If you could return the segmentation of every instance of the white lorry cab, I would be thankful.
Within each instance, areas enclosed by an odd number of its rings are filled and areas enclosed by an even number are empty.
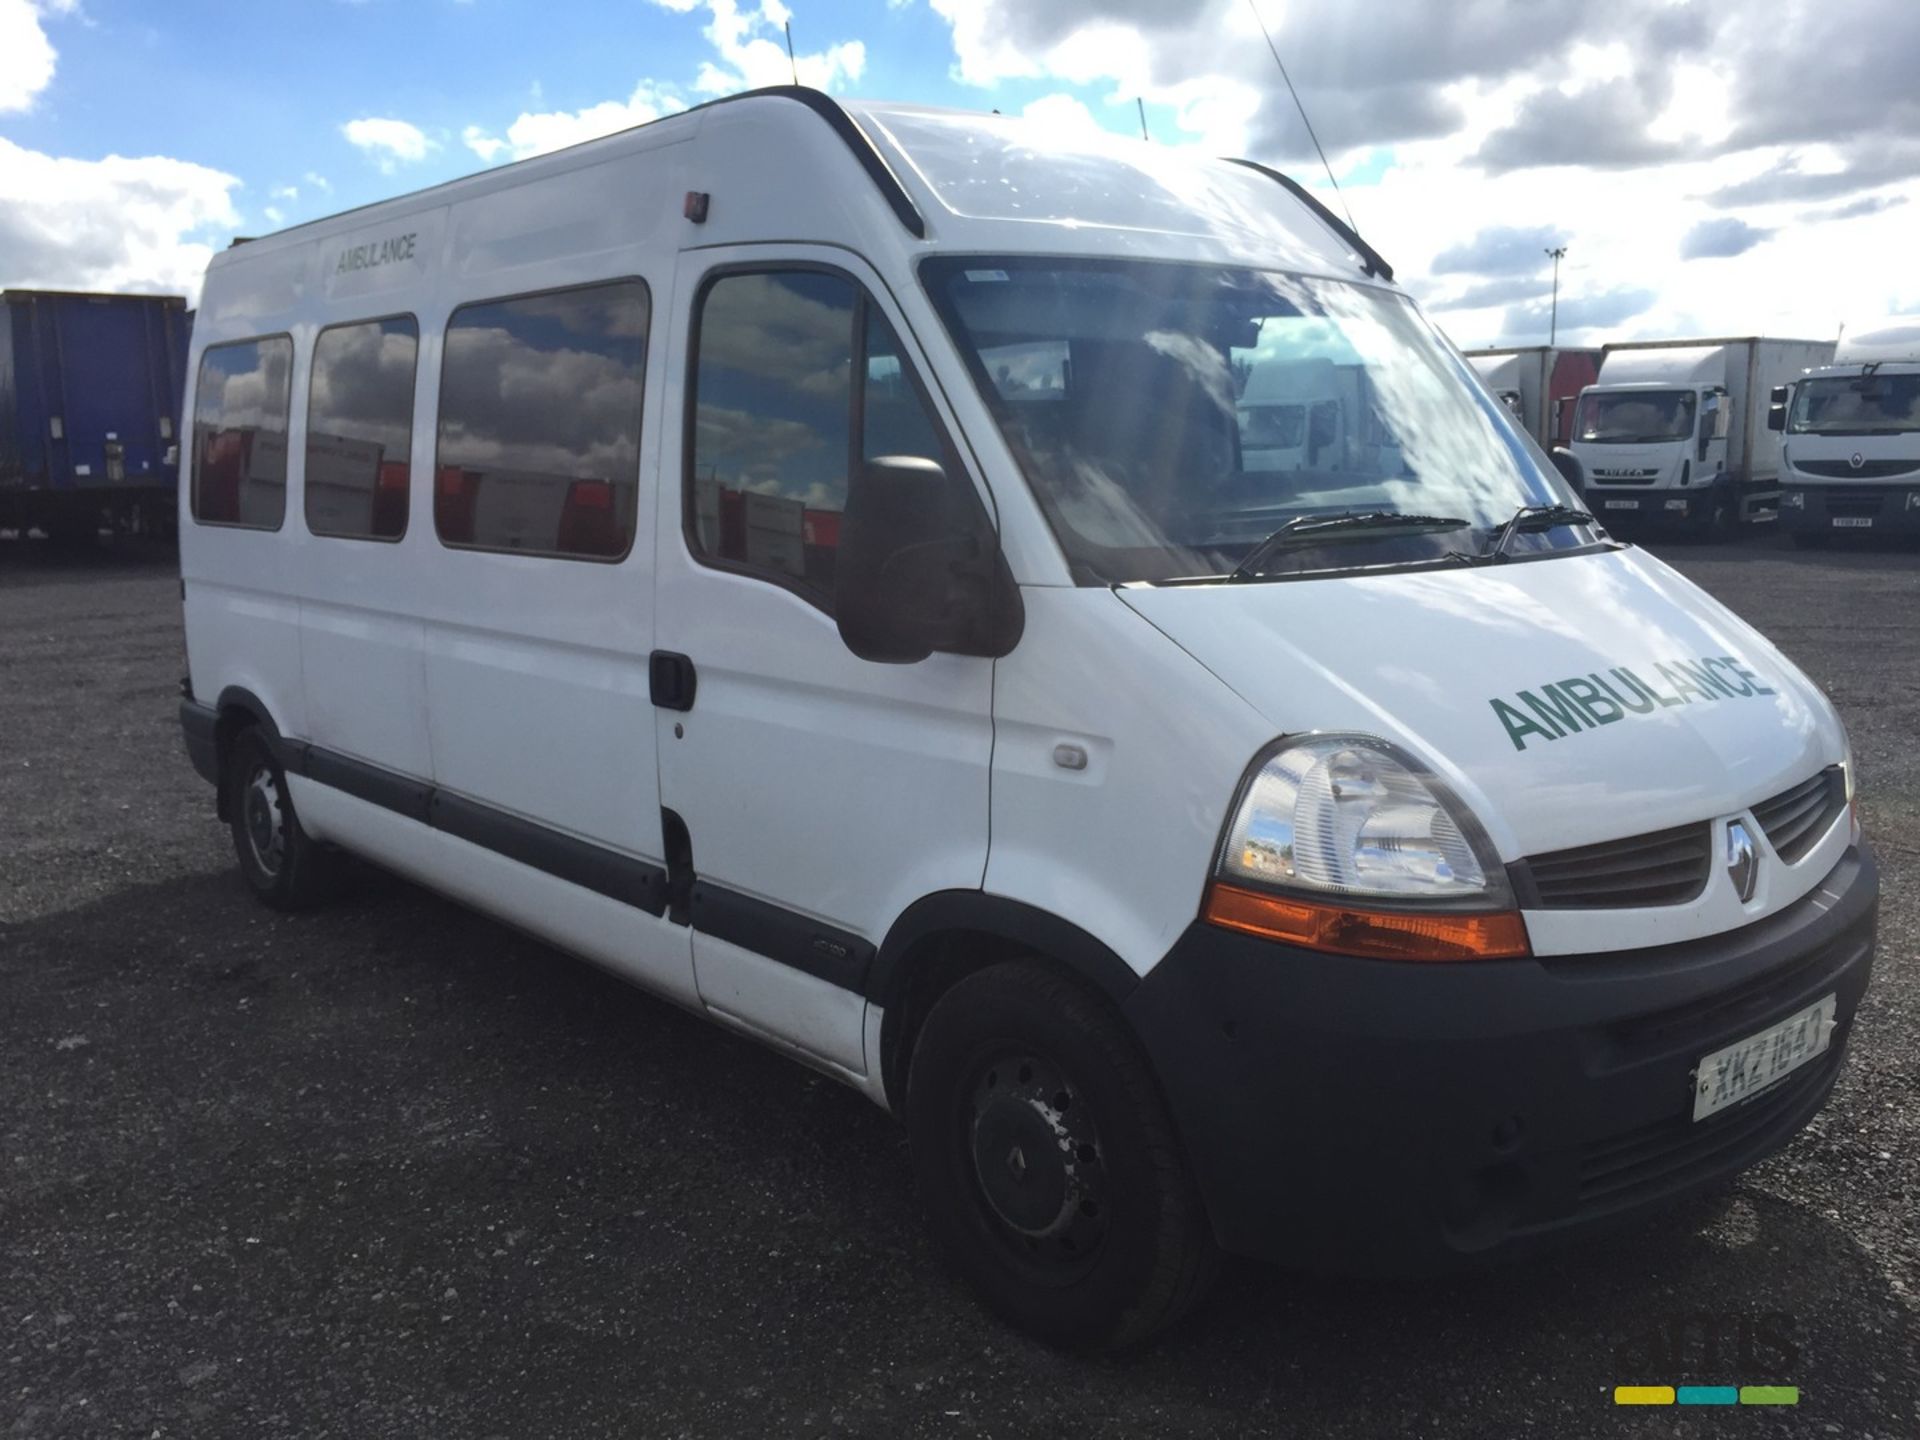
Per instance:
[[[1789,1139],[1833,1086],[1871,968],[1878,880],[1854,822],[1849,744],[1830,703],[1774,646],[1676,574],[1597,525],[1356,235],[1273,171],[1120,141],[1059,142],[1022,121],[761,91],[227,250],[210,264],[191,353],[192,476],[182,504],[186,747],[230,825],[244,880],[271,905],[312,904],[347,851],[505,920],[855,1087],[903,1118],[933,1229],[996,1308],[1049,1340],[1094,1347],[1139,1340],[1194,1302],[1222,1250],[1320,1267],[1434,1271],[1591,1232],[1737,1170]],[[1262,463],[1264,368],[1322,362],[1338,424],[1285,468]]]
[[[1782,524],[1799,545],[1819,545],[1833,534],[1860,531],[1920,536],[1920,324],[1910,323],[1842,339],[1831,364],[1807,371],[1801,379],[1774,389],[1769,424],[1782,434]]]
[[[1772,389],[1831,359],[1833,342],[1746,338],[1618,343],[1604,347],[1597,381],[1580,392],[1569,449],[1584,471],[1584,490],[1591,509],[1620,530],[1641,526],[1684,530],[1704,539],[1729,534],[1737,524],[1775,520],[1781,494],[1777,438],[1768,431]]]

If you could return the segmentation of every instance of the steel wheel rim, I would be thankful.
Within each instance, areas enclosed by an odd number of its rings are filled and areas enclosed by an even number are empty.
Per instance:
[[[1082,1091],[1059,1065],[1031,1051],[1001,1050],[976,1066],[964,1103],[964,1145],[971,1179],[986,1223],[1004,1252],[1036,1277],[1069,1282],[1093,1267],[1104,1247],[1111,1221],[1106,1166],[1096,1125]]]
[[[269,767],[258,764],[250,774],[243,795],[242,813],[243,825],[254,861],[269,877],[277,877],[284,863],[286,847],[286,816],[279,787]]]

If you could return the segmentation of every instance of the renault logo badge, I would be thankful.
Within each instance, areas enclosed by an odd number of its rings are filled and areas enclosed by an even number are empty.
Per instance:
[[[1855,452],[1850,458],[1849,463],[1851,468],[1856,471],[1861,470],[1865,463],[1863,454]]]
[[[1742,902],[1751,901],[1756,887],[1758,875],[1758,852],[1751,835],[1743,821],[1735,820],[1728,823],[1726,861],[1728,874]]]

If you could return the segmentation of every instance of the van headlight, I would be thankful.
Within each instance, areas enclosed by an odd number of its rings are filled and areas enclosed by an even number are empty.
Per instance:
[[[1528,953],[1527,937],[1504,870],[1482,828],[1440,781],[1403,752],[1384,741],[1359,735],[1310,735],[1282,742],[1257,760],[1241,784],[1208,896],[1205,918],[1217,924],[1312,948],[1385,958],[1436,959],[1490,958]]]

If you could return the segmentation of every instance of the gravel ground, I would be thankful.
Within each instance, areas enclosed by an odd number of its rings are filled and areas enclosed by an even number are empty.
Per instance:
[[[1920,858],[1920,556],[1897,550],[1800,555],[1772,542],[1668,558],[1769,633],[1835,697],[1850,724],[1885,886],[1878,972],[1834,1101],[1808,1132],[1729,1189],[1631,1233],[1533,1265],[1428,1286],[1332,1282],[1237,1266],[1208,1310],[1162,1345],[1123,1360],[1092,1362],[1052,1354],[984,1319],[923,1239],[900,1134],[864,1100],[536,944],[399,882],[376,876],[324,914],[281,918],[249,900],[178,738],[173,699],[181,665],[175,573],[164,551],[123,550],[74,559],[0,542],[0,1435],[152,1436],[1073,1435],[1535,1436],[1920,1435],[1920,1060],[1915,1051]],[[1611,1406],[1615,1351],[1689,1315],[1736,1327],[1772,1313],[1795,1347],[1796,1409],[1620,1411]]]

